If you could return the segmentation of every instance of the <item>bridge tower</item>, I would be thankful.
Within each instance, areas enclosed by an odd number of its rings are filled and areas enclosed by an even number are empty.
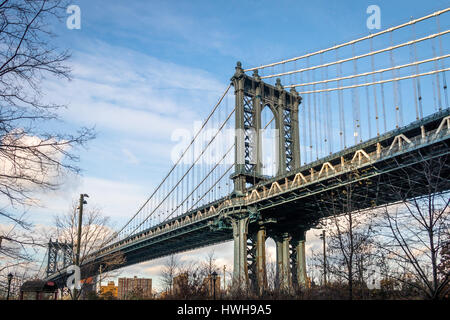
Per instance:
[[[73,264],[73,248],[72,244],[64,243],[59,242],[50,240],[48,244],[47,268],[46,271],[47,277],[52,274],[58,272],[58,255],[61,254],[62,256],[62,263],[63,265],[61,269],[63,269],[69,265]]]
[[[235,73],[231,80],[235,90],[235,127],[236,131],[235,142],[235,171],[232,177],[234,181],[234,192],[238,195],[244,194],[247,184],[254,185],[262,179],[262,133],[261,114],[264,108],[269,107],[274,116],[276,134],[276,154],[277,176],[291,171],[300,166],[299,132],[298,121],[298,109],[302,99],[293,87],[288,93],[277,78],[275,86],[263,82],[255,69],[253,76],[248,76],[244,71],[240,62],[238,61]]]
[[[262,173],[262,136],[263,130],[261,118],[262,111],[266,108],[270,109],[274,117],[275,125],[276,175],[282,175],[294,170],[300,166],[298,111],[302,99],[294,88],[286,92],[278,78],[275,85],[270,85],[262,81],[256,69],[251,77],[245,73],[240,62],[237,62],[235,75],[230,79],[235,90],[235,171],[231,178],[234,182],[234,196],[241,196],[245,195],[247,187],[254,185],[265,178]],[[274,221],[266,221],[256,213],[240,209],[231,216],[231,225],[233,229],[234,247],[234,281],[240,285],[250,286],[257,293],[262,294],[267,287],[266,264],[265,257],[266,225]],[[295,261],[304,262],[303,251],[297,236],[294,244],[289,242],[294,238],[285,233],[273,235],[277,243],[278,276],[284,289],[290,290],[293,282],[297,284],[298,278],[303,277],[304,266],[299,267]],[[291,255],[291,247],[293,252],[299,254]],[[292,269],[290,261],[294,261]],[[294,279],[290,271],[294,271]]]

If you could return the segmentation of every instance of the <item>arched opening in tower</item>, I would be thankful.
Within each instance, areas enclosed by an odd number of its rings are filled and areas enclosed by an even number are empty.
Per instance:
[[[276,176],[278,169],[278,132],[276,124],[277,120],[275,116],[273,111],[269,105],[265,105],[261,113],[261,134],[260,132],[261,140],[261,171],[263,175],[268,176]]]

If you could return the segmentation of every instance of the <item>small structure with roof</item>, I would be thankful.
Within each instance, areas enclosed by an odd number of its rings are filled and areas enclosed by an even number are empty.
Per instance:
[[[26,282],[21,286],[20,291],[20,300],[57,300],[57,287],[56,283],[51,281],[35,280],[31,280]]]

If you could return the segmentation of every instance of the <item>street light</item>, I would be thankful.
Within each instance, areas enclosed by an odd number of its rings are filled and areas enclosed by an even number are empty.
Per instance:
[[[217,274],[215,270],[211,275],[212,276],[213,284],[213,299],[216,300],[216,286]]]
[[[322,230],[322,233],[320,235],[320,239],[323,240],[323,260],[324,278],[324,283],[325,287],[327,285],[326,268],[326,239],[325,230]]]
[[[10,272],[7,276],[8,281],[8,285],[7,296],[6,300],[9,300],[10,290],[11,282],[13,278],[13,274],[11,273]]]

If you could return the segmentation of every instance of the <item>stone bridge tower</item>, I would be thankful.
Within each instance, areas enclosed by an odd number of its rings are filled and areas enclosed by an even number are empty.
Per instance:
[[[302,99],[293,87],[288,93],[283,87],[280,80],[276,80],[275,86],[263,82],[255,69],[252,77],[245,74],[240,62],[238,62],[235,73],[231,80],[235,90],[235,126],[236,130],[235,145],[235,171],[232,177],[234,181],[234,196],[239,197],[245,195],[247,187],[254,185],[266,178],[262,174],[262,132],[261,113],[266,108],[270,109],[274,117],[275,125],[276,177],[294,170],[300,166],[298,110]],[[275,240],[277,248],[277,279],[281,289],[290,290],[293,284],[305,283],[304,242],[305,230],[291,230],[290,232],[272,227],[277,224],[273,219],[267,220],[254,208],[243,207],[235,210],[227,216],[228,225],[233,229],[234,247],[234,284],[249,286],[261,295],[267,286],[265,251],[265,242],[268,236]]]
[[[277,175],[283,174],[294,169],[300,165],[298,110],[301,98],[293,87],[288,93],[283,87],[278,78],[275,86],[262,82],[256,69],[252,77],[245,74],[239,61],[235,73],[231,80],[235,90],[235,126],[236,130],[235,145],[235,171],[233,176],[235,193],[238,195],[244,193],[247,184],[254,185],[262,178],[262,133],[261,114],[264,108],[270,108],[274,116],[276,133],[276,153]]]

